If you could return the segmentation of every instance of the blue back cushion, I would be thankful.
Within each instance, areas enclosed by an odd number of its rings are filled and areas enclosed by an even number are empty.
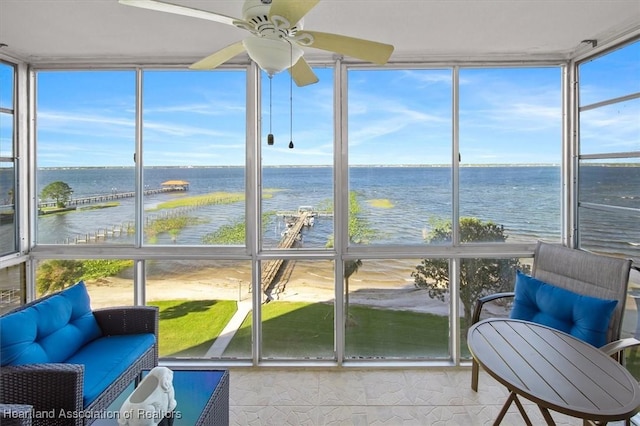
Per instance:
[[[89,297],[84,282],[80,282],[51,297],[22,310],[0,317],[0,361],[2,366],[54,362],[63,362],[73,354],[86,343],[95,339],[102,334],[91,310]]]
[[[517,271],[515,289],[515,298],[510,318],[525,320],[548,326],[567,333],[594,346],[599,347],[607,343],[607,333],[612,314],[617,304],[617,300],[606,300],[578,294],[549,284]]]

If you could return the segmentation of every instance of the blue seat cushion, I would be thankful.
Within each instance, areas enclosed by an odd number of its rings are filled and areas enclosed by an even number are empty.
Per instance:
[[[607,334],[612,314],[617,304],[617,300],[607,300],[583,295],[546,283],[521,272],[517,271],[515,287],[515,297],[510,318],[529,321],[548,326],[567,333],[594,346],[599,347],[607,343]]]
[[[151,334],[130,334],[126,335],[117,335],[102,337],[87,344],[64,362],[74,364],[84,364],[85,368],[84,377],[83,404],[85,407],[92,402],[125,371],[134,362],[148,350],[155,342],[155,336]]]

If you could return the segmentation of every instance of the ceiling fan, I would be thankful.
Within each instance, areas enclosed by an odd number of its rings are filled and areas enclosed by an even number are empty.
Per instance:
[[[245,51],[253,61],[270,76],[288,69],[297,86],[303,86],[318,82],[317,77],[303,56],[303,47],[309,47],[337,53],[381,65],[386,63],[394,49],[392,45],[335,34],[307,30],[303,30],[303,18],[320,0],[245,0],[242,10],[243,19],[232,17],[216,13],[154,0],[119,0],[120,4],[209,20],[238,27],[251,33],[248,37],[241,41],[234,43],[191,65],[191,69],[202,70],[213,69]]]

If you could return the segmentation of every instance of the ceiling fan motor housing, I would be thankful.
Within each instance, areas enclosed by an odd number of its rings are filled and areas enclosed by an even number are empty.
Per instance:
[[[288,22],[285,18],[278,16],[273,16],[269,19],[269,13],[271,5],[271,0],[246,0],[242,8],[243,20],[253,26],[253,28],[249,28],[240,21],[234,24],[259,36],[271,38],[286,38],[294,36],[302,27],[303,19],[296,23]]]

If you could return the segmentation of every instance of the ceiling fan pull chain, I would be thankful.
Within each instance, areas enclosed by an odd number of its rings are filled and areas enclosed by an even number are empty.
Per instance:
[[[274,144],[274,137],[272,133],[272,76],[268,74],[269,82],[269,133],[267,138],[267,142],[269,146]]]
[[[293,78],[291,75],[290,80],[290,139],[289,148],[292,149],[294,148],[292,133],[292,129],[293,127],[292,123],[293,119],[293,100],[292,94]],[[286,40],[289,42],[290,46],[290,53],[291,67],[293,67],[293,46],[291,42],[292,41]]]

